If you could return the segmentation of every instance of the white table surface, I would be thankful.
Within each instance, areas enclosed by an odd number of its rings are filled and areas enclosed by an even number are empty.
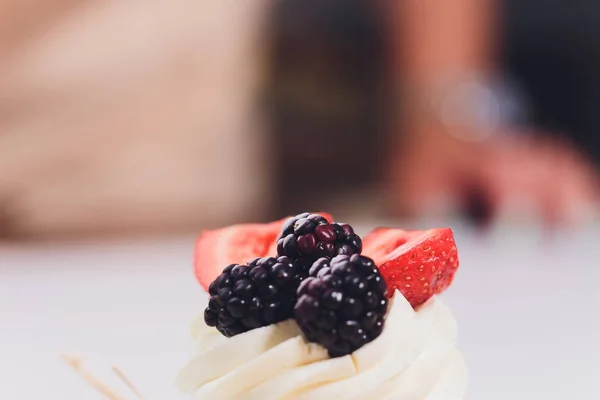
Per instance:
[[[191,268],[193,237],[138,242],[34,245],[8,243],[0,244],[0,399],[102,399],[59,360],[61,352],[80,356],[90,370],[127,397],[127,391],[109,370],[115,364],[136,384],[148,400],[183,398],[173,387],[174,376],[188,357],[188,324],[197,313],[202,293],[194,278]],[[467,359],[471,377],[469,400],[569,399],[600,399],[600,235],[596,228],[554,237],[541,237],[532,231],[496,230],[490,236],[459,229],[457,235],[462,266],[454,284],[444,297],[456,313],[460,329],[460,345]]]

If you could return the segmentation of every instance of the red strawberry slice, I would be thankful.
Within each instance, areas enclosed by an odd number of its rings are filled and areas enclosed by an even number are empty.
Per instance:
[[[367,235],[363,241],[363,255],[370,257],[375,261],[388,285],[390,297],[398,289],[407,299],[413,307],[417,307],[433,296],[442,292],[450,285],[459,266],[458,256],[452,230],[448,228],[419,231],[406,231],[398,229],[378,228]]]
[[[277,256],[276,240],[281,231],[283,224],[287,218],[269,223],[261,224],[239,224],[215,230],[202,231],[196,243],[194,268],[196,276],[202,287],[207,290],[210,284],[222,271],[228,265],[234,263],[245,263],[257,257]],[[324,213],[317,213],[332,221],[331,215]]]

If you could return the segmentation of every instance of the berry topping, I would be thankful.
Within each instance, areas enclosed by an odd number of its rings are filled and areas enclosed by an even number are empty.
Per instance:
[[[315,214],[303,213],[285,220],[277,242],[277,252],[280,257],[284,255],[295,259],[302,258],[313,261],[321,257],[333,257],[337,255],[345,255],[360,254],[362,250],[362,241],[350,225],[344,224],[330,223],[328,219],[321,215]]]
[[[307,277],[307,268],[298,264],[287,257],[276,258],[256,258],[246,265],[232,264],[225,268],[222,272],[209,286],[209,302],[204,314],[204,318],[207,325],[216,327],[223,335],[230,337],[255,328],[279,322],[292,317],[298,285]]]
[[[457,250],[452,231],[448,228],[423,231],[404,231],[399,229],[379,228],[367,235],[364,241],[364,254],[372,258],[379,267],[381,274],[386,280],[390,297],[397,288],[415,308],[437,294],[445,290],[451,283],[459,265]]]
[[[224,265],[245,263],[257,257],[264,257],[277,254],[276,240],[282,229],[282,225],[287,220],[284,219],[264,224],[239,224],[215,230],[208,230],[201,233],[196,244],[194,265],[196,277],[204,289],[208,290],[209,285],[221,272]],[[331,215],[320,213],[325,220],[331,220]]]
[[[381,335],[388,306],[386,284],[374,262],[366,257],[355,254],[351,256],[341,254],[332,259],[322,258],[314,263],[309,271],[310,276],[301,283],[298,289],[298,300],[294,308],[294,317],[308,340],[319,343],[325,347],[331,357],[340,357],[351,353]]]

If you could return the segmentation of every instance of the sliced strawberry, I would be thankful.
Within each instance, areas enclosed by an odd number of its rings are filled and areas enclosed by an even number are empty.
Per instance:
[[[450,285],[459,266],[457,250],[451,228],[435,229],[424,231],[406,231],[398,229],[378,228],[366,236],[363,240],[363,254],[373,259],[378,266],[388,285],[390,297],[397,288],[415,308],[433,296],[442,292]]]
[[[269,223],[261,224],[239,224],[215,230],[202,231],[196,243],[194,268],[196,276],[202,287],[207,290],[210,284],[222,271],[228,265],[234,263],[245,263],[257,257],[277,256],[276,240],[281,231],[283,224],[287,218]],[[330,221],[332,220],[331,214],[319,213]]]

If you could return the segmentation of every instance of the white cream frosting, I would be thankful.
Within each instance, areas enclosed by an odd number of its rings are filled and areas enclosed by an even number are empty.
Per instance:
[[[396,291],[382,334],[375,340],[347,356],[330,359],[325,349],[318,344],[307,342],[293,320],[260,328],[227,339],[213,328],[205,326],[202,314],[193,322],[191,332],[194,345],[193,357],[178,375],[177,384],[181,390],[192,395],[193,399],[226,400],[230,399],[243,400],[299,399],[306,400],[359,399],[369,400],[382,399],[407,400],[460,400],[464,398],[468,383],[468,374],[462,355],[456,348],[457,326],[450,309],[438,298],[432,299],[415,311],[400,293]]]

